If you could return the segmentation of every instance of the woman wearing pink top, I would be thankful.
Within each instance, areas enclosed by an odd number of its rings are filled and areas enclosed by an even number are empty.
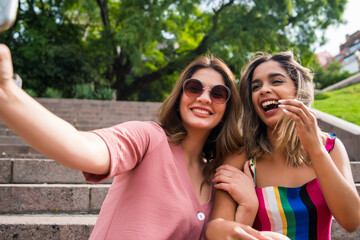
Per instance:
[[[225,157],[238,152],[242,145],[237,123],[239,118],[239,97],[235,79],[229,68],[220,60],[212,56],[199,58],[194,61],[183,71],[172,92],[159,109],[157,122],[126,122],[110,128],[86,132],[78,131],[70,124],[51,113],[14,84],[12,80],[13,74],[10,52],[6,46],[0,44],[0,119],[4,122],[33,147],[45,155],[68,167],[81,170],[88,181],[95,183],[114,177],[113,183],[104,202],[90,239],[203,239],[203,225],[208,221],[213,201],[213,191],[210,178]],[[239,236],[263,236],[256,231],[244,226],[243,232],[238,233]]]

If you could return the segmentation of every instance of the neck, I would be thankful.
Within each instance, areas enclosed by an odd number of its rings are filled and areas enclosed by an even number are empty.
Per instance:
[[[188,165],[197,164],[201,162],[200,160],[202,157],[202,153],[204,145],[207,139],[209,134],[195,134],[192,132],[188,132],[188,134],[185,138],[181,143],[182,148]]]

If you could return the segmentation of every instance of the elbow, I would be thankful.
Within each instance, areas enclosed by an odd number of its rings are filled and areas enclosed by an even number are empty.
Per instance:
[[[359,230],[360,224],[359,222],[355,222],[357,223],[348,224],[347,226],[343,226],[344,230],[345,230],[349,233],[351,233],[355,232],[358,228]]]
[[[343,229],[349,233],[352,233],[359,229],[360,225],[360,217],[355,218],[357,219],[347,219],[349,220],[345,223],[340,223],[339,221],[339,223]]]

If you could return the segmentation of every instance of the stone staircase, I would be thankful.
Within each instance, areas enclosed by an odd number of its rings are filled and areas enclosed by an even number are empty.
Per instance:
[[[37,152],[29,146],[4,124],[0,121],[0,240],[7,239],[73,239],[84,240],[89,238],[103,201],[111,184],[111,180],[95,185],[85,183],[82,173],[65,167]],[[128,120],[153,120],[153,114],[161,103],[133,102],[116,102],[89,100],[59,99],[36,99],[45,107],[81,130],[88,130],[111,126]],[[352,234],[348,234],[334,221],[332,232],[332,239],[360,239],[360,229]],[[352,159],[351,164],[358,191],[360,193],[360,159]]]

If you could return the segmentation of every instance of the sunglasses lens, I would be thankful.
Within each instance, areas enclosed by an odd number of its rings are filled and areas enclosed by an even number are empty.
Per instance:
[[[212,98],[213,102],[223,104],[221,103],[225,103],[228,100],[229,96],[229,92],[228,92],[226,87],[222,85],[217,85],[212,88],[210,93]]]
[[[189,97],[193,98],[197,98],[201,94],[203,90],[203,86],[201,82],[197,80],[193,79],[190,80],[186,82],[184,90],[186,95]]]

